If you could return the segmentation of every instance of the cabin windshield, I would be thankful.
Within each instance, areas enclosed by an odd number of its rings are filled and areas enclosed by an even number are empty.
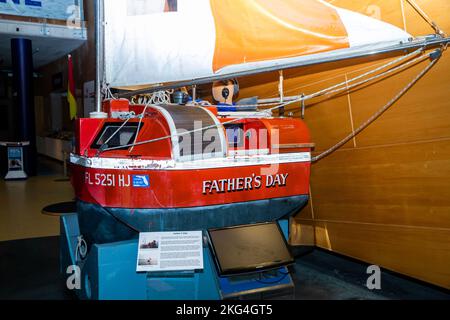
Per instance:
[[[91,148],[98,149],[104,145],[109,148],[115,148],[119,147],[124,146],[123,149],[128,149],[130,144],[132,144],[136,135],[137,127],[135,124],[131,124],[124,126],[120,129],[121,123],[115,124],[105,124],[104,128],[96,138]]]

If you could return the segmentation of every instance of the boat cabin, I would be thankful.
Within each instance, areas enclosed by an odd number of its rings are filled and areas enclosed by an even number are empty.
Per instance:
[[[87,118],[77,119],[76,126],[76,135],[80,137],[76,142],[75,153],[82,156],[92,157],[119,158],[135,158],[161,160],[190,161],[204,159],[300,152],[309,152],[313,146],[310,141],[310,134],[304,122],[298,119],[262,117],[244,118],[223,117],[218,114],[216,107],[201,107],[174,105],[132,105],[127,100],[118,99],[104,101],[103,110],[107,116],[103,118]],[[144,118],[139,117],[145,112]]]

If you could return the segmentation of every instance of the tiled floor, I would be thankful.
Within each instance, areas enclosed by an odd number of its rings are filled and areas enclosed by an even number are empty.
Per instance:
[[[62,165],[56,162],[42,158],[39,162],[39,176],[30,178],[25,181],[5,181],[0,178],[0,241],[41,237],[59,235],[59,222],[58,218],[46,216],[41,213],[41,209],[47,205],[58,202],[69,201],[73,199],[73,192],[69,181],[58,181],[63,179],[62,172]]]

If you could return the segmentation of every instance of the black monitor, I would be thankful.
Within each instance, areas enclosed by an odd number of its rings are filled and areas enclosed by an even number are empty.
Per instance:
[[[295,261],[290,252],[285,238],[277,222],[247,225],[233,227],[208,230],[208,233],[211,247],[214,254],[218,269],[220,275],[233,275],[256,272],[275,268],[291,264]]]

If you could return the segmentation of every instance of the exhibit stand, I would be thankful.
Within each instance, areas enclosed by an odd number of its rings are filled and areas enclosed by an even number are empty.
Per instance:
[[[20,180],[27,179],[28,176],[25,170],[25,165],[24,148],[29,146],[29,142],[0,142],[0,146],[6,148],[6,156],[7,162],[6,169],[6,176],[3,178],[6,180]]]
[[[84,252],[85,244],[80,236],[77,213],[61,215],[61,272],[66,277],[68,286],[73,285],[79,299],[110,300],[121,299],[144,300],[203,300],[242,299],[257,294],[267,294],[289,290],[291,294],[294,288],[294,284],[287,268],[283,266],[268,270],[254,270],[245,274],[225,276],[220,274],[215,254],[208,239],[208,231],[201,232],[201,247],[202,265],[201,269],[185,271],[181,270],[173,271],[137,272],[140,264],[138,254],[141,245],[138,239],[105,244],[93,244],[88,253]],[[278,222],[286,238],[288,234],[288,220]]]

